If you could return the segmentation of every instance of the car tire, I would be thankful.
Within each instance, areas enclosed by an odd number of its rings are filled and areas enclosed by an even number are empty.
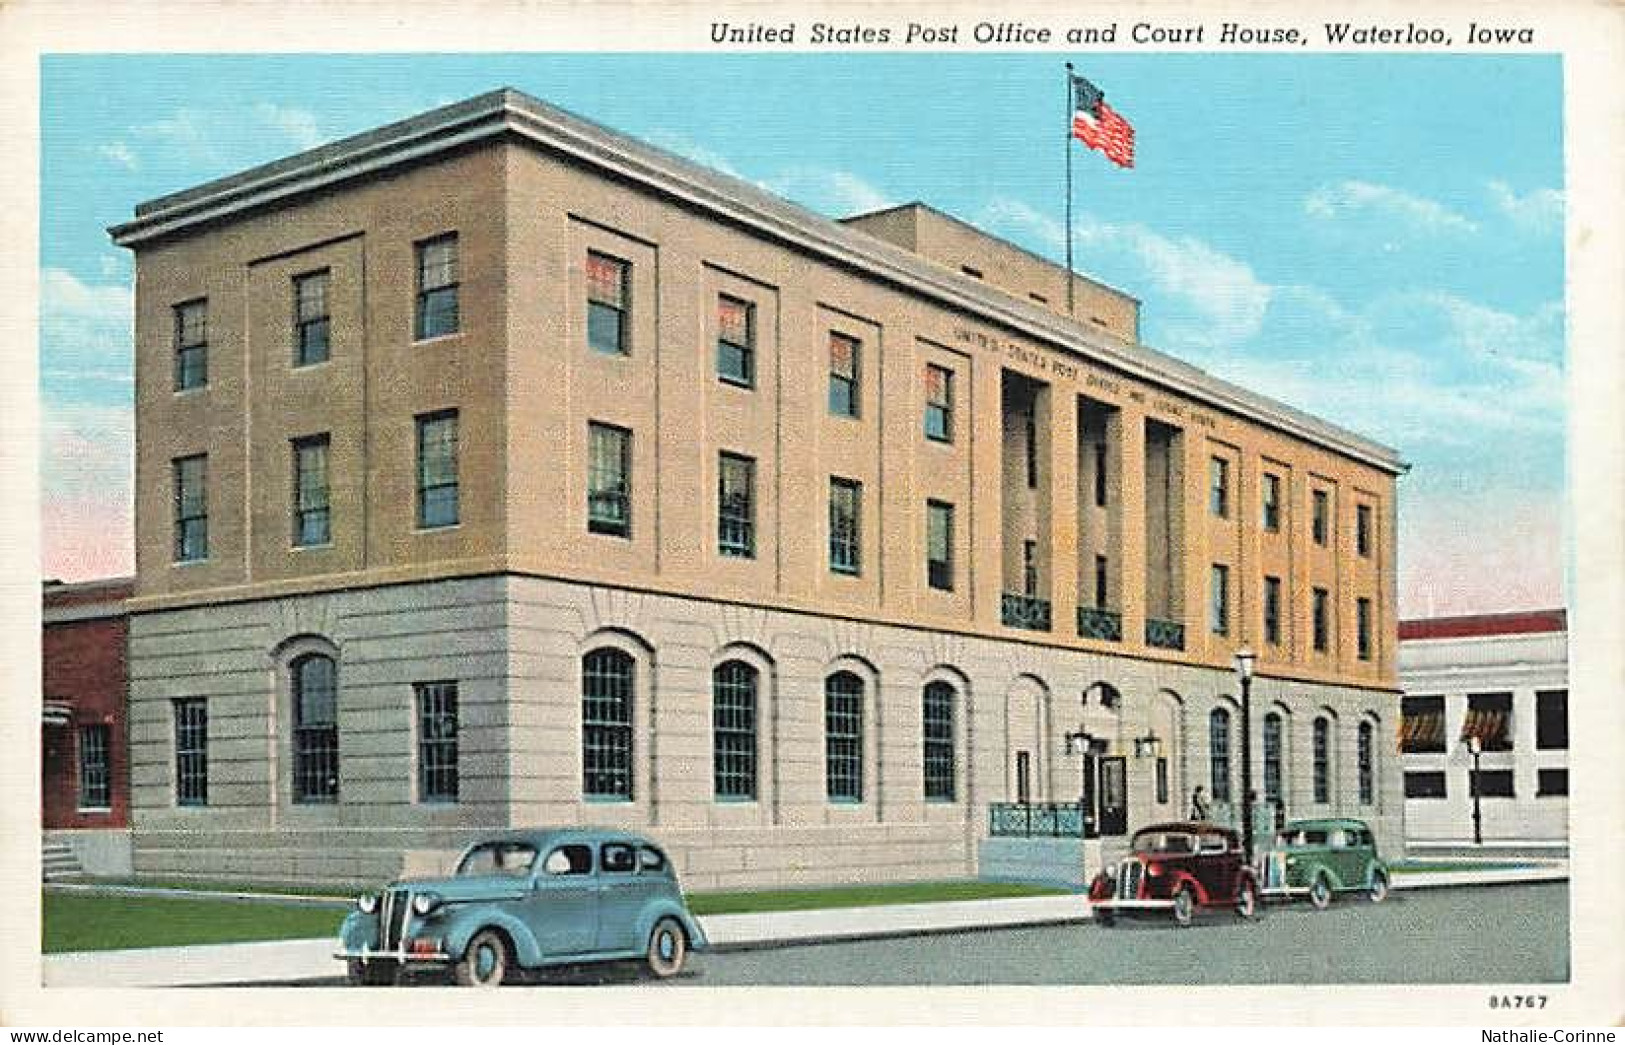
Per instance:
[[[645,968],[649,976],[656,979],[669,979],[678,975],[683,968],[687,951],[687,939],[684,929],[676,918],[664,917],[658,920],[651,931],[645,954]]]
[[[353,986],[392,986],[397,983],[399,972],[398,963],[393,960],[376,960],[364,962],[358,959],[350,959],[347,963],[347,982]]]
[[[1259,903],[1257,886],[1252,880],[1248,879],[1242,882],[1238,891],[1236,906],[1236,913],[1242,920],[1250,920],[1256,917]]]
[[[1093,920],[1102,927],[1109,928],[1114,927],[1116,920],[1116,916],[1115,912],[1109,909],[1097,909],[1091,912]]]
[[[1373,870],[1369,887],[1367,893],[1368,900],[1373,903],[1382,903],[1387,897],[1390,890],[1390,881],[1387,873],[1382,870]]]
[[[508,978],[511,971],[512,961],[507,942],[502,933],[490,928],[479,931],[473,936],[464,951],[463,957],[454,964],[455,981],[460,986],[473,986],[492,987],[499,986]]]
[[[1328,908],[1332,899],[1332,889],[1329,881],[1324,874],[1318,874],[1313,880],[1309,888],[1308,897],[1311,904],[1316,910],[1324,910]]]
[[[1174,894],[1172,911],[1174,923],[1181,927],[1188,927],[1193,923],[1196,906],[1196,898],[1193,890],[1187,885],[1181,885]]]

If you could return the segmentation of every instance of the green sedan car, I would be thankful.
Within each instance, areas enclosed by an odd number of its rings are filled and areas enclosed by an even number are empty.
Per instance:
[[[1258,877],[1262,883],[1261,896],[1267,900],[1293,899],[1305,895],[1317,910],[1328,907],[1335,893],[1361,893],[1373,902],[1381,902],[1388,894],[1391,880],[1389,868],[1379,855],[1372,832],[1366,822],[1350,819],[1291,820],[1277,833],[1273,847],[1261,856]]]

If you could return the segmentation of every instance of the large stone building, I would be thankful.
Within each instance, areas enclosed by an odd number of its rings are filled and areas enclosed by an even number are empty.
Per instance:
[[[141,205],[112,235],[137,255],[137,587],[131,630],[131,733],[136,866],[147,872],[352,877],[432,861],[480,827],[581,821],[647,827],[672,850],[691,886],[970,875],[993,803],[1075,802],[1088,779],[1091,834],[1181,813],[1198,783],[1226,806],[1239,790],[1239,714],[1231,655],[1246,642],[1260,654],[1253,723],[1258,786],[1296,812],[1361,814],[1397,844],[1403,803],[1392,748],[1395,702],[1394,452],[1140,345],[1136,300],[1078,277],[1074,321],[1063,269],[919,204],[837,222],[511,91],[499,91]],[[182,722],[199,750],[175,750]]]

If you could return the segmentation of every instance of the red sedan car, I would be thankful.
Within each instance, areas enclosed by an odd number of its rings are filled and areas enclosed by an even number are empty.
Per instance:
[[[1113,867],[1104,868],[1091,883],[1089,895],[1093,918],[1102,926],[1111,926],[1118,914],[1168,913],[1179,926],[1190,925],[1198,909],[1231,908],[1240,918],[1249,919],[1257,913],[1259,889],[1252,869],[1246,865],[1238,832],[1206,822],[1182,821],[1148,826],[1134,833],[1131,854]]]

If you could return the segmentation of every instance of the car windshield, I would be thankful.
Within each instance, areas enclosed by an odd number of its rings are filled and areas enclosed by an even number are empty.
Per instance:
[[[522,877],[528,875],[538,855],[535,846],[520,842],[488,842],[474,847],[464,856],[456,872],[457,876],[499,876]]]
[[[1324,846],[1327,842],[1327,833],[1323,830],[1289,829],[1278,834],[1276,838],[1277,847],[1285,847]]]
[[[1197,837],[1189,832],[1171,831],[1148,831],[1135,836],[1133,847],[1136,852],[1147,853],[1193,853],[1197,847]]]

